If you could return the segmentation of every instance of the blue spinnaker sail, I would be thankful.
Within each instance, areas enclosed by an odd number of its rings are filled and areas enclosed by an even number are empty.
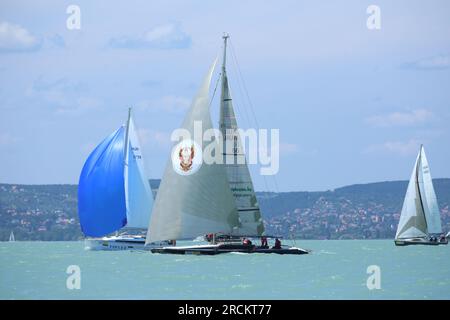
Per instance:
[[[121,127],[100,143],[90,155],[85,163],[80,176],[78,188],[78,209],[80,222],[82,231],[86,236],[99,237],[118,230],[127,224],[127,219],[125,197],[124,174],[124,152],[125,128]]]

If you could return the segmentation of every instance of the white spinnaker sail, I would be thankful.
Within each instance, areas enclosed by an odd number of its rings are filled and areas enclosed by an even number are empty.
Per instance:
[[[398,239],[420,237],[425,237],[427,234],[427,225],[420,195],[418,180],[418,169],[420,161],[420,151],[414,166],[408,186],[404,201],[398,226],[395,239]]]
[[[127,151],[125,155],[125,168],[124,172],[125,178],[125,193],[127,213],[127,223],[126,227],[133,228],[147,228],[153,204],[153,198],[148,178],[145,172],[144,164],[141,147],[138,138],[133,119],[131,118],[131,109],[130,111],[127,128],[127,141],[126,145]]]
[[[238,224],[237,210],[228,183],[225,169],[223,165],[202,163],[201,167],[194,173],[187,175],[182,175],[176,172],[172,163],[172,157],[169,158],[156,198],[147,234],[146,243],[164,240],[179,239],[192,239],[200,235],[218,232],[231,233]],[[216,63],[215,61],[209,71],[183,122],[182,128],[190,132],[192,139],[194,139],[194,121],[201,121],[203,131],[213,128],[209,108],[210,103],[209,91],[212,74]],[[200,145],[202,145],[201,141],[194,141]]]
[[[263,235],[264,227],[260,211],[250,173],[247,165],[240,135],[237,131],[238,127],[231,97],[226,70],[226,48],[227,36],[224,36],[224,52],[222,70],[221,99],[220,102],[220,118],[219,125],[223,140],[223,160],[226,168],[229,184],[235,200],[239,215],[239,228],[233,233],[238,235],[255,236]]]
[[[424,208],[428,231],[429,234],[441,234],[442,230],[440,214],[436,195],[434,189],[433,185],[429,165],[425,153],[423,145],[420,150],[419,178],[419,183],[420,191]]]

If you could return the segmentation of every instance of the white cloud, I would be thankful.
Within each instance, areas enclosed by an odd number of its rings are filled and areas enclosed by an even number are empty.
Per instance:
[[[92,142],[86,142],[88,143],[83,143],[80,147],[80,151],[84,154],[88,154],[94,150],[96,146],[96,144]]]
[[[84,96],[71,99],[65,99],[65,102],[59,104],[56,110],[56,115],[64,115],[75,116],[83,114],[89,111],[101,108],[103,106],[103,102],[96,98]]]
[[[405,112],[396,112],[385,115],[379,115],[370,117],[366,119],[366,122],[373,126],[378,127],[406,126],[410,126],[420,124],[432,119],[433,113],[425,109],[418,109],[413,111]]]
[[[430,69],[445,69],[450,68],[450,54],[446,54],[448,55],[440,55],[432,57],[421,59],[411,63],[406,64],[405,67],[408,68],[427,70]]]
[[[6,53],[11,52],[26,52],[38,50],[41,46],[41,42],[38,38],[33,35],[26,29],[18,25],[7,23],[9,22],[0,22],[0,52]]]
[[[112,38],[109,43],[110,46],[114,48],[141,49],[182,49],[189,48],[191,44],[191,37],[183,31],[179,23],[169,23],[167,24],[159,25],[146,32],[140,36],[123,36],[116,38]]]
[[[137,131],[140,142],[144,147],[144,145],[149,146],[155,146],[159,147],[166,148],[172,145],[172,141],[170,139],[170,134],[166,132],[146,129],[145,128],[141,128],[137,130]]]
[[[58,48],[63,48],[66,46],[64,38],[59,34],[56,34],[52,36],[47,38],[51,45]]]
[[[386,153],[384,152],[392,153],[404,156],[407,155],[412,155],[417,153],[419,149],[421,142],[415,139],[411,139],[407,141],[387,141],[381,144],[375,144],[367,147],[364,151],[364,153],[372,154],[373,153]]]
[[[280,153],[287,154],[291,154],[296,153],[300,150],[299,149],[298,145],[290,143],[285,143],[281,142],[279,147],[280,149]]]
[[[6,147],[14,145],[20,141],[21,139],[12,135],[8,133],[0,133],[0,147]]]
[[[53,81],[45,81],[41,75],[26,92],[26,94],[29,98],[41,100],[46,105],[54,109],[57,115],[77,116],[93,109],[100,109],[103,105],[103,100],[92,96],[89,93],[89,88],[85,83],[73,81],[66,78],[60,78]]]
[[[302,147],[297,144],[285,142],[281,142],[279,146],[279,148],[280,154],[286,156],[295,154],[306,157],[313,157],[317,155],[318,153],[318,149],[314,148],[310,149],[308,148]]]
[[[141,101],[137,103],[137,107],[142,110],[157,111],[162,111],[170,113],[180,113],[185,111],[189,107],[191,100],[187,98],[183,97],[168,95],[169,96],[164,96],[160,98],[152,100],[147,100]]]

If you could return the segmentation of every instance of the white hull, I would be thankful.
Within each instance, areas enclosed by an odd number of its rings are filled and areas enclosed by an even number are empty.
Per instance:
[[[164,241],[152,243],[145,246],[145,237],[137,236],[112,236],[114,237],[92,238],[85,239],[85,249],[95,251],[113,251],[134,250],[149,251],[154,248],[159,248],[165,246],[170,246],[169,241]]]

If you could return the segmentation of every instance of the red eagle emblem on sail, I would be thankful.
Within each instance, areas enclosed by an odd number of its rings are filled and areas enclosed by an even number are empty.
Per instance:
[[[195,155],[195,150],[194,145],[191,145],[191,147],[182,147],[180,148],[178,156],[180,161],[180,167],[182,171],[187,172],[191,170],[193,164],[193,160]]]

